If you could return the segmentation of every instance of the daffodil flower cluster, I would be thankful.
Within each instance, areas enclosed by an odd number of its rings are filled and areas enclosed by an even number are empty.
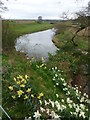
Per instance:
[[[66,105],[69,112],[70,110],[70,116],[78,117],[87,118],[88,116],[88,105],[89,101],[88,96],[85,92],[83,95],[76,85],[74,86],[76,87],[72,87],[68,85],[65,79],[62,74],[63,71],[58,70],[57,66],[56,68],[55,66],[53,69],[52,67],[53,76],[52,80],[54,84],[54,87],[57,87],[64,91],[67,97],[66,101]]]
[[[33,92],[30,84],[29,77],[30,76],[26,75],[24,77],[20,75],[18,77],[14,77],[14,80],[15,84],[11,86],[8,87],[10,91],[10,93],[13,99],[16,100],[19,98],[22,98],[24,100],[33,99],[35,97],[38,99],[40,99],[43,95],[42,91],[41,94],[40,92],[38,96],[35,95],[37,94]]]

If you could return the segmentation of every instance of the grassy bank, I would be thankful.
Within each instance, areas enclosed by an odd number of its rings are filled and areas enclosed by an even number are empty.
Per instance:
[[[54,56],[55,59],[52,64],[54,64],[54,61],[57,61],[58,66],[66,71],[66,75],[67,74],[67,72],[70,77],[71,81],[73,85],[77,84],[79,86],[83,86],[83,90],[87,90],[85,88],[86,83],[87,85],[89,81],[88,80],[88,76],[83,74],[85,73],[84,72],[82,68],[82,65],[86,65],[86,67],[89,63],[88,50],[88,35],[87,37],[83,36],[79,36],[77,35],[74,40],[75,42],[78,46],[74,46],[71,40],[73,36],[73,35],[77,29],[72,27],[69,27],[71,28],[67,28],[69,29],[61,33],[56,35],[53,40],[54,44],[61,50],[56,54],[55,58]],[[89,69],[85,70],[88,71],[88,70]],[[71,80],[74,79],[74,81]],[[73,34],[72,32],[73,30]],[[51,61],[50,62],[51,64]],[[69,81],[70,83],[70,80]]]
[[[57,44],[60,49],[55,56],[53,56],[49,55],[49,60],[46,64],[42,56],[42,61],[38,61],[34,58],[30,59],[25,56],[21,53],[14,50],[6,52],[6,51],[2,54],[3,59],[2,64],[3,62],[3,72],[2,77],[3,75],[2,85],[3,83],[2,98],[3,106],[4,108],[12,118],[13,120],[22,119],[22,120],[26,117],[30,117],[34,118],[34,114],[38,110],[41,115],[41,119],[51,119],[57,117],[57,118],[61,116],[62,120],[68,119],[78,120],[84,118],[88,119],[89,115],[88,106],[88,98],[87,94],[84,94],[80,92],[83,88],[83,86],[81,87],[72,87],[71,84],[71,70],[76,75],[78,71],[79,57],[81,53],[77,52],[76,48],[69,42],[69,43],[65,45],[65,44],[67,40],[66,31],[65,33],[59,34],[56,36],[58,44]],[[27,33],[27,26],[24,30],[24,25],[19,23],[19,26],[18,24],[14,26],[17,23],[13,23],[13,27],[12,28],[12,24],[10,30],[14,27],[13,31],[15,30],[14,34],[16,36]],[[35,32],[36,29],[41,30],[46,29],[46,24],[47,24],[47,28],[51,28],[53,26],[49,24],[48,23],[38,24],[38,26],[42,26],[40,28],[36,27],[35,29],[33,26],[38,23],[30,23],[32,27],[32,32]],[[7,119],[5,115],[3,113],[3,119]],[[87,45],[85,45],[84,49],[87,50]]]

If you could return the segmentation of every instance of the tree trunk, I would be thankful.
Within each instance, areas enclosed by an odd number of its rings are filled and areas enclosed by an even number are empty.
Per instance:
[[[75,36],[76,38],[77,33],[81,31],[81,30],[85,28],[86,27],[82,27],[78,29],[73,36],[71,40],[74,45],[74,46],[78,46],[74,41]]]

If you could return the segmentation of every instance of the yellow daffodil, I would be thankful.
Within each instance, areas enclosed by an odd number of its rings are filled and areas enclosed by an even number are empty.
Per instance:
[[[12,92],[13,90],[13,86],[9,86],[9,88]]]
[[[21,90],[17,91],[17,92],[19,96],[20,97],[24,92]]]
[[[41,96],[40,95],[36,98],[40,99]]]
[[[28,75],[25,75],[25,79],[28,79]]]
[[[43,95],[43,93],[41,93],[38,95],[42,97]]]
[[[28,83],[26,82],[28,81],[24,80],[24,84]]]
[[[27,93],[31,92],[31,88],[27,88],[29,89],[25,92],[29,92]]]
[[[32,99],[34,96],[32,93],[31,95]]]
[[[13,96],[11,97],[14,99],[17,97]]]
[[[26,85],[22,84],[19,86],[24,88],[25,86]]]
[[[24,77],[21,81],[22,84],[25,80]]]
[[[24,99],[26,99],[24,100],[28,99],[28,97],[26,94]]]
[[[17,81],[18,86],[20,83],[20,81]]]
[[[19,77],[20,79],[24,79],[23,78],[20,74]]]
[[[14,81],[16,81],[16,78],[14,76]]]

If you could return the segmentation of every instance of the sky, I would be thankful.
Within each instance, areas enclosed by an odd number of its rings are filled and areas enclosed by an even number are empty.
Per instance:
[[[86,7],[88,4],[89,0],[11,0],[5,1],[7,0],[2,0],[2,1],[8,9],[8,11],[7,11],[3,13],[2,12],[2,17],[6,19],[36,19],[39,17],[37,16],[42,16],[43,19],[62,19],[62,16],[63,12],[67,12],[69,17],[70,18],[74,18],[74,13],[80,10],[81,10],[82,6],[83,8]]]

